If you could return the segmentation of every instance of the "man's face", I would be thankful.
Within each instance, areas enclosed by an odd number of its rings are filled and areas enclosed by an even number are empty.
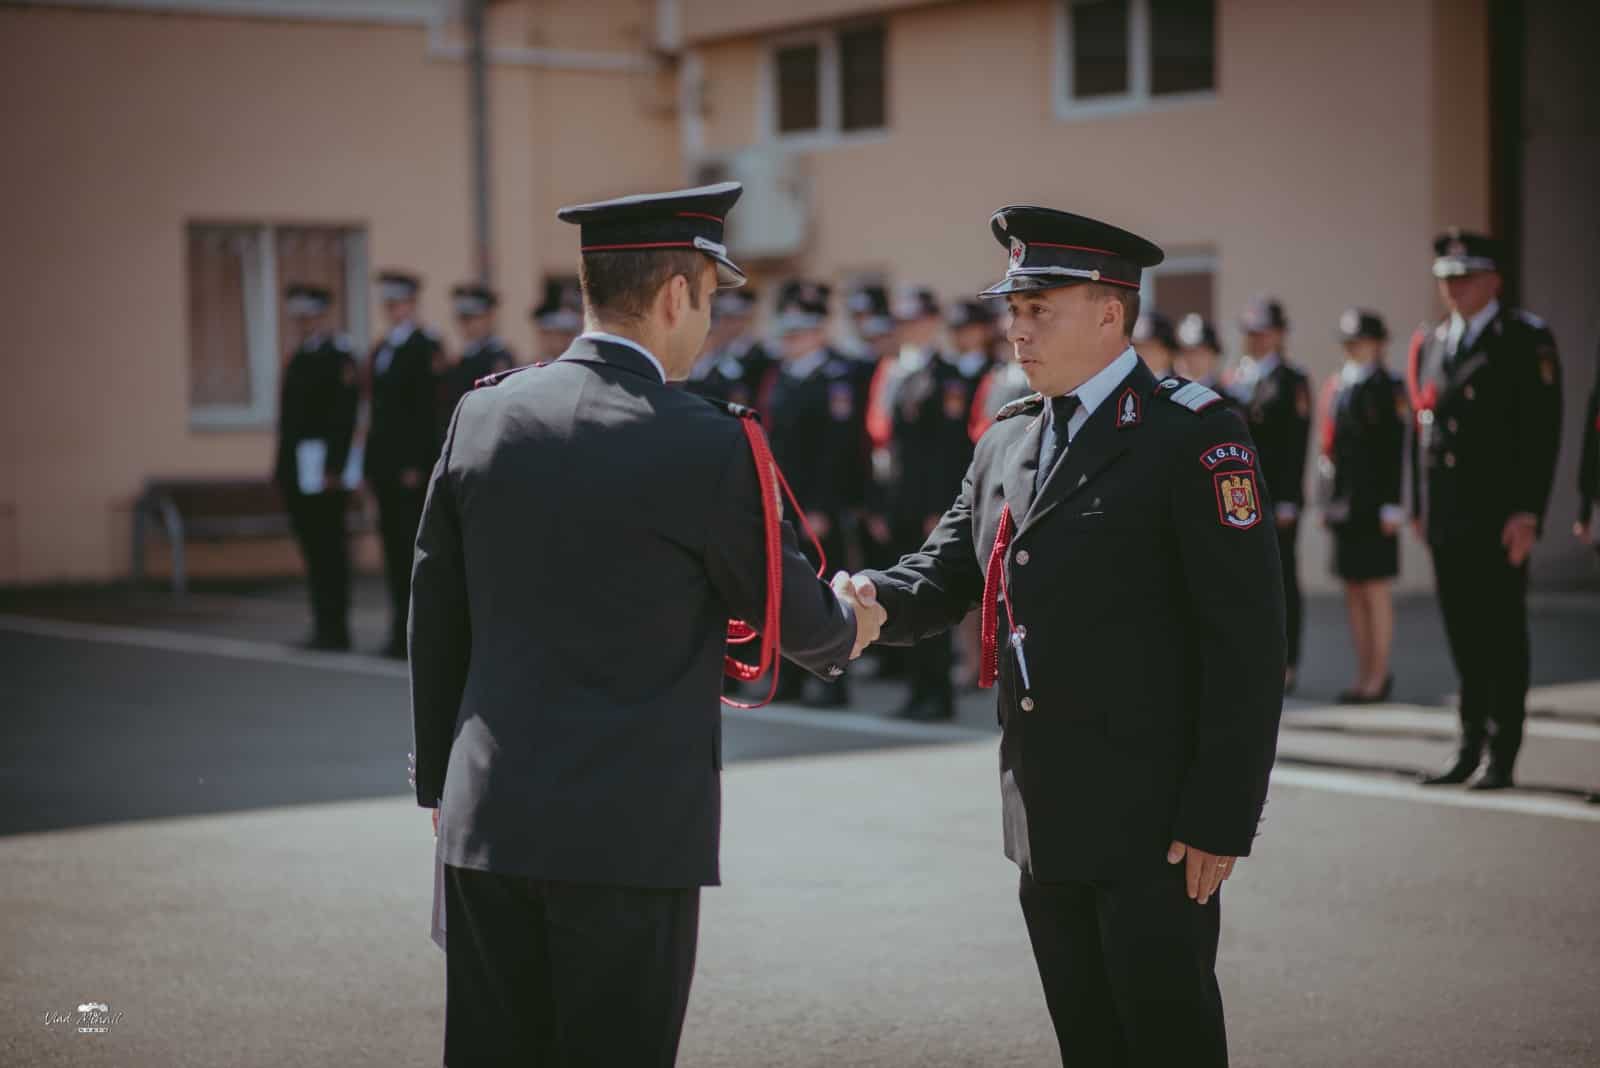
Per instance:
[[[1107,299],[1093,292],[1088,286],[1074,285],[1007,295],[1008,315],[1006,335],[1031,387],[1048,397],[1063,395],[1081,383],[1082,370],[1095,361],[1108,344],[1108,334],[1120,329],[1105,307]]]
[[[808,328],[810,329],[793,330],[782,336],[780,343],[784,359],[793,361],[804,358],[822,347],[825,339],[825,332],[820,328]]]
[[[685,277],[686,285],[679,300],[677,323],[669,338],[674,365],[687,369],[703,350],[711,328],[711,309],[717,287],[717,273],[715,263],[706,258],[700,269],[698,280]],[[692,302],[689,298],[698,284],[698,300]]]
[[[416,311],[416,302],[414,298],[389,301],[383,302],[383,313],[387,322],[392,326],[398,326],[413,319]]]
[[[1375,338],[1357,338],[1344,343],[1343,346],[1347,359],[1353,362],[1363,364],[1373,362],[1379,358],[1384,344]]]
[[[1188,346],[1179,351],[1173,368],[1181,375],[1192,380],[1206,381],[1214,377],[1218,355],[1205,345]]]
[[[952,338],[959,353],[988,352],[991,326],[986,323],[971,323],[957,328],[953,331]]]
[[[901,344],[921,349],[932,348],[938,337],[942,324],[941,320],[935,316],[922,316],[915,319],[900,322],[896,328]]]
[[[489,336],[492,331],[492,320],[487,314],[476,316],[458,316],[457,320],[458,330],[462,337],[469,343],[474,343],[482,340]]]
[[[1460,314],[1465,318],[1471,318],[1497,297],[1501,287],[1501,276],[1496,272],[1475,272],[1470,274],[1438,280],[1441,298],[1449,310]]]
[[[1246,332],[1244,336],[1244,351],[1254,359],[1262,359],[1280,350],[1283,334],[1281,330],[1269,329]]]
[[[292,317],[289,321],[291,333],[297,344],[304,343],[322,331],[326,320],[325,313]]]

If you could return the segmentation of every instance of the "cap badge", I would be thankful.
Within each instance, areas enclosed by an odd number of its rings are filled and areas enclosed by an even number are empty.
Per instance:
[[[1010,265],[1014,268],[1021,267],[1024,261],[1026,254],[1026,244],[1019,239],[1013,236],[1010,243]]]

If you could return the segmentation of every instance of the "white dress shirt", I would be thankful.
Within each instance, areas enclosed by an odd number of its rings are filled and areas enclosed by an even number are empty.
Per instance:
[[[414,323],[408,320],[394,327],[389,333],[377,353],[375,364],[375,372],[380,375],[386,373],[392,361],[395,350],[406,342],[417,329]]]
[[[1070,444],[1096,409],[1134,369],[1139,359],[1131,345],[1114,360],[1070,393],[1078,398],[1080,404],[1069,421],[1065,443],[1058,443],[1057,452],[1058,457],[1066,444]],[[1056,432],[1053,421],[1053,408],[1047,403],[1044,410],[1045,425],[1044,433]]]
[[[1470,350],[1471,345],[1481,334],[1483,330],[1498,312],[1500,307],[1497,299],[1491,299],[1488,304],[1468,320],[1458,312],[1451,312],[1447,335],[1447,351],[1450,355],[1463,354]]]

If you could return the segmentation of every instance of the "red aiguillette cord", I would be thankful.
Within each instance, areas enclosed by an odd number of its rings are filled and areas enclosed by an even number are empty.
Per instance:
[[[818,577],[825,575],[827,565],[821,544],[772,455],[769,443],[753,410],[730,404],[729,409],[740,417],[755,463],[763,508],[763,526],[766,560],[766,598],[759,663],[755,665],[746,664],[730,656],[725,656],[725,675],[749,683],[771,670],[771,678],[767,695],[752,705],[722,697],[722,702],[729,707],[744,710],[760,708],[770,703],[776,694],[779,670],[782,578],[781,490],[798,517],[805,534],[816,549],[820,562]],[[755,628],[745,621],[730,619],[727,631],[729,644],[748,644],[756,638]]]

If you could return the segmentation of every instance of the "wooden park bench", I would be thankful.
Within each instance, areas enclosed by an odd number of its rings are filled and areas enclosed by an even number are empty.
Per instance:
[[[172,590],[179,595],[187,591],[188,582],[185,546],[190,541],[216,542],[287,537],[292,531],[282,493],[266,478],[177,477],[148,479],[133,508],[133,580],[140,583],[145,578],[145,551],[151,526],[159,528],[169,545],[172,562]],[[349,494],[347,529],[352,533],[363,533],[372,527],[361,493]]]

